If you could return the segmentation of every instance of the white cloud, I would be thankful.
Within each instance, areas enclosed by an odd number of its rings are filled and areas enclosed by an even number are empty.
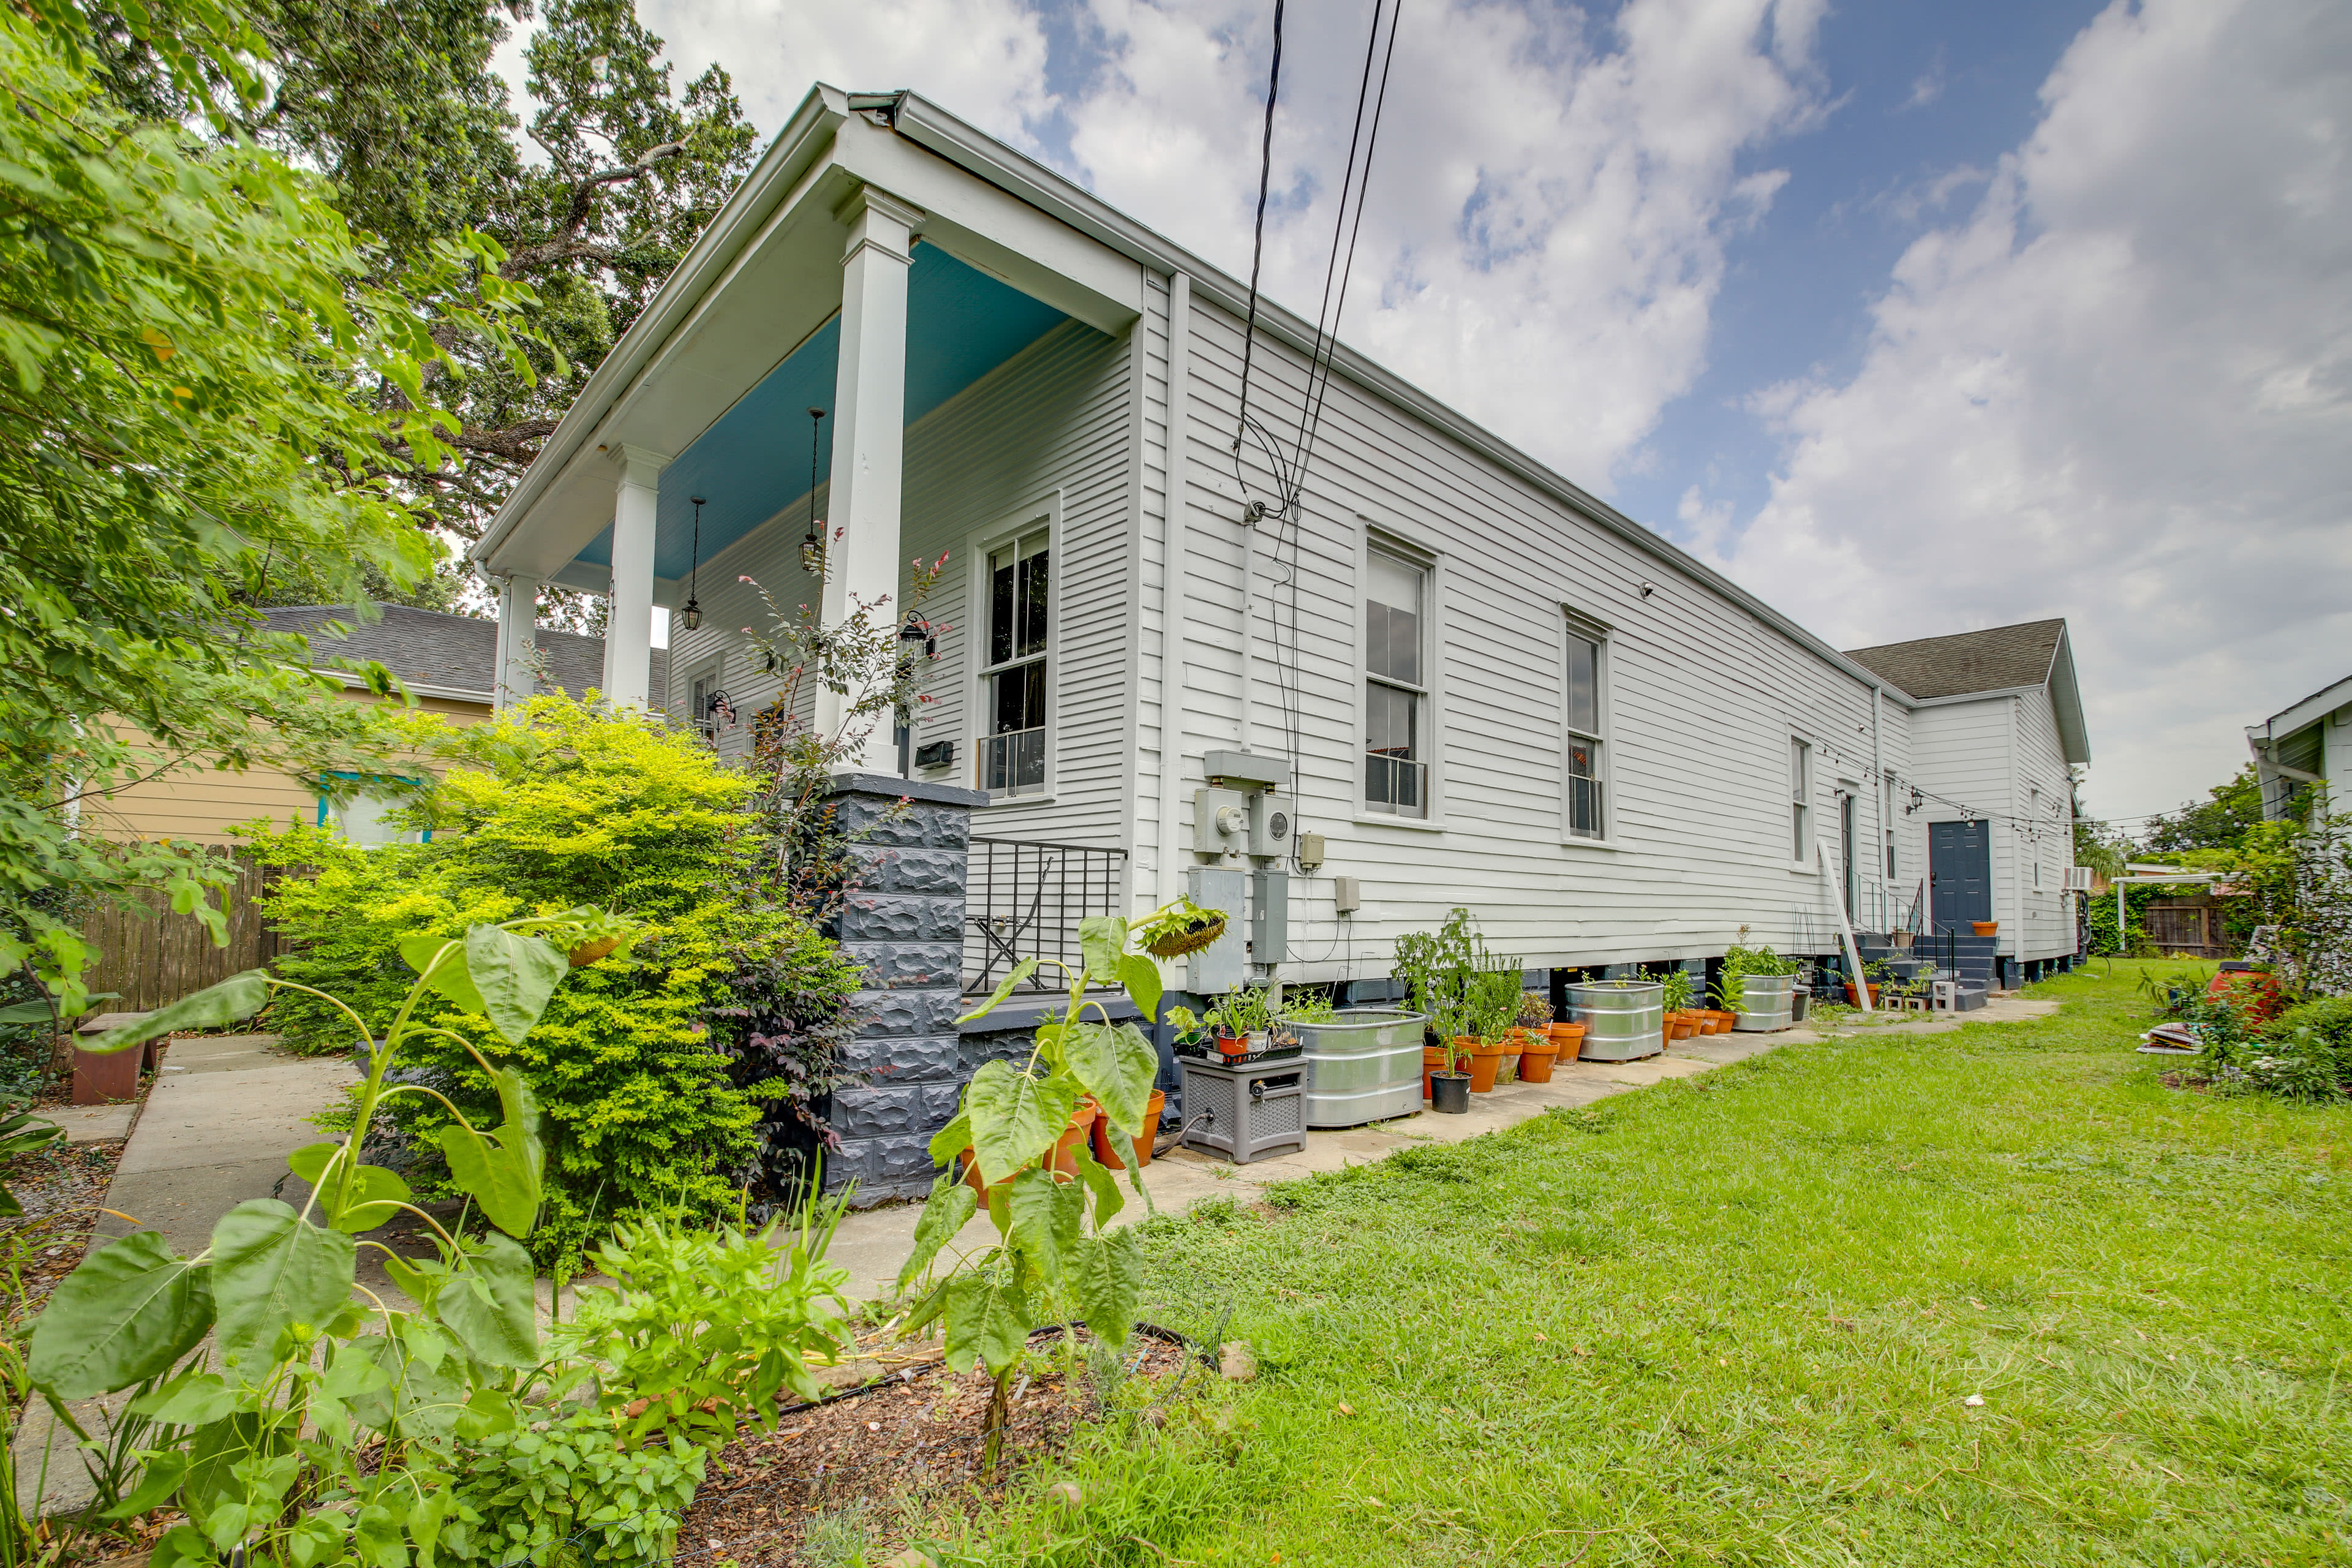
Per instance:
[[[2093,807],[2122,815],[2167,806],[2218,781],[2244,761],[2242,728],[2346,673],[2352,636],[2352,10],[2326,0],[2119,0],[2078,35],[2043,87],[2043,118],[2030,139],[2001,162],[1969,218],[1916,241],[1874,309],[1874,339],[1852,379],[1778,388],[1760,399],[1789,439],[1769,500],[1720,554],[1736,575],[1844,647],[2062,614],[2070,617],[2093,731]]]

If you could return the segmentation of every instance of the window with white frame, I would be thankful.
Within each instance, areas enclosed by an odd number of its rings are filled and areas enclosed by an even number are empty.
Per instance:
[[[415,780],[340,772],[328,776],[358,784],[356,791],[340,791],[341,800],[322,789],[319,795],[317,822],[321,828],[331,825],[350,843],[363,847],[430,841],[430,830],[406,827],[390,820],[392,813],[408,802],[399,785],[415,784]]]
[[[1812,858],[1811,805],[1812,795],[1812,748],[1807,741],[1792,737],[1790,742],[1790,771],[1791,837],[1791,860],[1808,863]]]
[[[692,677],[689,682],[688,710],[690,722],[705,736],[715,739],[721,725],[720,707],[724,694],[720,687],[720,666],[714,662]]]
[[[1428,611],[1431,589],[1429,567],[1377,545],[1368,552],[1364,662],[1365,724],[1364,805],[1370,813],[1417,817],[1428,816]]]
[[[1604,673],[1603,640],[1571,619],[1568,626],[1565,686],[1566,762],[1563,825],[1568,837],[1598,840],[1607,837],[1604,806],[1604,743],[1601,683]]]
[[[985,662],[982,673],[982,737],[977,762],[980,786],[999,796],[1043,793],[1046,776],[1050,581],[1048,531],[1041,528],[992,552],[988,557]]]

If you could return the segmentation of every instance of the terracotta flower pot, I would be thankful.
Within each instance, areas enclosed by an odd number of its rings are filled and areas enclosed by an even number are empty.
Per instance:
[[[1250,1048],[1246,1037],[1226,1035],[1219,1035],[1214,1037],[1216,1047],[1220,1054],[1230,1057],[1246,1054]]]
[[[1127,1169],[1123,1150],[1132,1148],[1138,1168],[1150,1164],[1152,1157],[1151,1146],[1156,1137],[1165,1101],[1165,1091],[1154,1089],[1150,1098],[1142,1133],[1131,1140],[1116,1128],[1107,1114],[1099,1117],[1092,1126],[1092,1152],[1097,1163],[1112,1170]]]
[[[1431,1073],[1452,1071],[1454,1052],[1443,1047],[1434,1047],[1424,1045],[1423,1054],[1423,1091],[1424,1100],[1431,1098]]]
[[[1470,1058],[1471,1092],[1475,1094],[1491,1092],[1494,1089],[1503,1060],[1512,1053],[1506,1041],[1486,1042],[1465,1037],[1456,1039],[1457,1047],[1465,1047]]]
[[[1999,927],[1999,921],[1978,921],[1970,922],[1974,935],[1980,937],[1990,937],[1997,934]]]
[[[1848,982],[1843,988],[1850,1005],[1861,1005],[1856,985]],[[1882,988],[1874,984],[1869,987],[1872,1005],[1876,1006]]]
[[[1549,1033],[1558,1049],[1559,1061],[1573,1061],[1579,1059],[1586,1029],[1583,1024],[1555,1024],[1549,1026]]]
[[[1717,1034],[1730,1033],[1736,1026],[1738,1016],[1734,1011],[1717,1010],[1710,1014],[1713,1026],[1709,1032]]]
[[[1518,1076],[1521,1082],[1542,1083],[1550,1081],[1554,1064],[1559,1053],[1559,1047],[1548,1040],[1538,1046],[1531,1040],[1524,1043],[1518,1060]]]
[[[1667,1014],[1664,1020],[1666,1037],[1671,1041],[1681,1041],[1692,1037],[1698,1026],[1696,1021],[1682,1011]]]

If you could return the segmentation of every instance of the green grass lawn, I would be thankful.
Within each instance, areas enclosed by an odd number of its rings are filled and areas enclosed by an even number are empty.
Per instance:
[[[2137,964],[2042,986],[2068,1005],[2053,1019],[1927,1037],[1859,1036],[1801,1046],[1460,1145],[1405,1151],[1382,1163],[1279,1188],[1266,1211],[1224,1206],[1150,1226],[1153,1316],[1204,1332],[1224,1311],[1262,1358],[1262,1377],[1185,1402],[1162,1431],[1116,1416],[999,1516],[971,1523],[966,1551],[992,1562],[1325,1565],[1517,1563],[2352,1563],[2352,1113],[2168,1090],[2158,1075],[2179,1061],[2135,1056]],[[1083,1493],[1075,1512],[1043,1497],[1064,1479]]]

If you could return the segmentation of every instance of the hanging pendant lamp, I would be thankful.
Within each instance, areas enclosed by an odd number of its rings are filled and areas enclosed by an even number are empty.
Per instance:
[[[686,630],[691,631],[698,628],[702,616],[698,596],[698,540],[700,510],[705,503],[705,497],[697,496],[690,498],[694,511],[690,567],[689,597],[678,615],[679,625]]]
[[[812,420],[811,474],[808,527],[801,551],[801,562],[804,571],[823,576],[825,551],[816,515],[816,489],[818,479],[821,423],[825,416],[825,409],[813,406],[807,409]]]

